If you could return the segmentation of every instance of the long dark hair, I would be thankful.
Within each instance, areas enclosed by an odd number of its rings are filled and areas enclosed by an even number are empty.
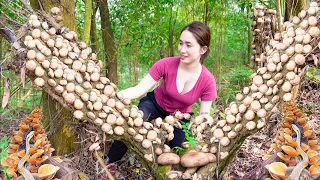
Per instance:
[[[187,30],[191,32],[194,36],[197,41],[201,47],[207,46],[207,50],[202,56],[201,54],[200,63],[202,64],[207,56],[209,55],[210,50],[209,46],[210,48],[211,33],[209,27],[203,23],[198,21],[193,21],[193,22],[187,25],[181,30],[180,34],[185,30]]]

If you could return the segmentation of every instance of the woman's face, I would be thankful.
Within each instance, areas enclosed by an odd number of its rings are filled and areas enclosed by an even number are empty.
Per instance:
[[[205,48],[200,46],[193,34],[189,31],[187,30],[185,30],[181,33],[180,38],[180,42],[178,46],[178,51],[180,56],[180,60],[184,63],[190,64],[198,62],[200,62],[201,55],[205,53]]]

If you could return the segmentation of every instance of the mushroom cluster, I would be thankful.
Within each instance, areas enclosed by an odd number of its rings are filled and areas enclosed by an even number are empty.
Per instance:
[[[51,155],[54,150],[51,146],[46,135],[44,131],[40,126],[41,114],[41,109],[37,108],[32,111],[32,113],[21,122],[19,126],[19,130],[14,135],[11,142],[10,141],[8,152],[8,156],[1,161],[2,165],[7,168],[7,173],[15,179],[17,178],[18,164],[25,157],[26,163],[29,163],[28,170],[32,173],[37,173],[39,168]],[[30,133],[31,131],[35,131],[33,137],[29,140],[26,139],[26,135]],[[26,157],[26,143],[31,144],[30,149],[28,151],[28,157]]]
[[[141,143],[145,159],[149,161],[159,160],[160,156],[166,153],[172,153],[170,147],[164,143],[174,138],[174,128],[181,128],[180,119],[191,119],[190,114],[185,114],[178,112],[163,119],[158,118],[150,122],[143,122],[143,112],[135,106],[130,104],[130,100],[124,99],[121,93],[117,93],[117,86],[101,74],[102,61],[97,59],[96,55],[87,44],[79,40],[77,34],[64,27],[58,26],[53,22],[47,22],[35,15],[31,15],[29,23],[30,33],[24,38],[24,42],[28,49],[26,67],[28,71],[34,74],[34,83],[39,86],[50,90],[64,101],[67,106],[71,108],[74,118],[82,122],[88,122],[98,126],[102,133],[118,138],[125,134],[129,134],[134,141]],[[236,101],[232,102],[224,111],[225,117],[217,121],[208,116],[199,116],[192,119],[188,128],[198,142],[197,151],[222,160],[228,157],[230,149],[240,134],[259,130],[265,126],[268,115],[283,101],[287,102],[293,99],[291,92],[294,86],[300,83],[299,67],[305,63],[306,58],[314,47],[318,45],[311,39],[319,36],[320,31],[317,26],[318,12],[318,6],[317,2],[312,2],[306,11],[302,11],[298,16],[299,22],[296,17],[285,23],[283,27],[284,31],[274,36],[265,47],[263,54],[263,63],[251,77],[251,84],[236,95]],[[88,150],[92,151],[99,150],[102,139],[94,140]],[[257,10],[257,16],[263,12],[270,15],[274,15],[273,11]],[[256,22],[257,27],[260,23],[270,23],[267,18],[260,18],[264,20]],[[52,15],[56,17],[57,22],[59,10],[51,10]],[[188,143],[184,143],[184,147],[188,150]]]
[[[34,82],[38,87],[44,87],[52,90],[52,92],[62,98],[65,103],[72,109],[74,118],[83,122],[88,122],[100,127],[103,133],[116,136],[120,136],[126,133],[133,137],[134,140],[140,143],[149,153],[145,153],[145,158],[150,161],[153,161],[153,151],[151,147],[155,145],[155,151],[158,156],[163,152],[170,152],[170,147],[164,144],[165,139],[169,141],[173,139],[173,135],[174,127],[181,128],[180,119],[190,119],[190,114],[184,114],[178,111],[173,115],[168,116],[164,119],[158,118],[153,121],[153,123],[143,121],[143,112],[134,105],[130,105],[130,100],[123,98],[121,93],[116,93],[117,86],[107,78],[101,75],[102,61],[97,59],[97,56],[86,43],[79,40],[76,33],[65,28],[56,29],[53,23],[44,21],[39,17],[35,15],[30,15],[29,27],[33,30],[25,37],[24,42],[28,49],[27,56],[28,60],[26,64],[27,70],[35,75]],[[90,151],[99,150],[101,141],[102,140],[98,139],[93,142],[89,148]],[[52,8],[51,12],[54,17],[60,11],[56,8]]]
[[[250,60],[254,60],[256,65],[258,65],[262,67],[266,59],[266,47],[269,43],[271,39],[279,40],[279,34],[275,34],[276,28],[276,16],[275,18],[276,11],[271,9],[264,8],[263,6],[257,4],[257,5],[252,8],[253,14],[252,20],[253,18],[252,29],[253,34],[252,47],[253,53]]]
[[[198,168],[202,166],[204,166],[210,163],[212,163],[216,161],[216,156],[211,153],[207,153],[201,152],[194,150],[190,150],[185,154],[181,156],[181,157],[174,153],[164,153],[159,156],[157,160],[158,164],[160,164],[166,167],[168,171],[167,176],[171,179],[189,179],[191,178],[193,173],[195,173]],[[176,165],[177,164],[181,164],[183,167],[188,168],[183,173],[180,171],[171,171],[171,169],[172,165]]]
[[[283,121],[281,124],[281,128],[279,129],[272,145],[270,149],[267,154],[263,158],[263,160],[266,160],[276,153],[276,155],[282,160],[279,162],[273,162],[267,165],[266,167],[273,178],[280,178],[284,179],[290,177],[296,177],[301,176],[308,177],[316,179],[320,176],[320,148],[319,144],[318,139],[315,134],[306,117],[301,110],[295,107],[291,101],[284,104]],[[297,132],[293,127],[294,125],[300,129]],[[297,172],[301,172],[301,174],[296,174]]]
[[[275,35],[277,39],[271,39],[269,44],[266,47],[264,66],[258,67],[257,71],[251,75],[251,83],[248,87],[244,87],[241,93],[236,94],[236,101],[230,103],[228,108],[225,109],[225,117],[212,125],[211,132],[207,136],[211,137],[211,142],[205,141],[215,150],[219,143],[222,147],[220,157],[228,153],[228,148],[232,143],[232,139],[237,138],[239,133],[245,131],[252,131],[260,129],[264,127],[268,116],[272,111],[276,110],[281,102],[286,102],[293,99],[292,90],[300,81],[300,66],[305,64],[306,58],[314,47],[319,45],[311,42],[311,39],[319,36],[317,23],[312,23],[318,16],[318,3],[312,2],[306,11],[302,11],[299,15],[301,22],[309,22],[305,28],[297,26],[299,25],[294,18],[287,22],[285,22],[283,27],[284,31],[280,34]],[[296,41],[296,37],[302,35],[304,41]],[[194,129],[197,127],[191,127]]]

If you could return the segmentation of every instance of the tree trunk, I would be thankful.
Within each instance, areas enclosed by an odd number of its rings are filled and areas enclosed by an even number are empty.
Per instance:
[[[128,78],[129,82],[132,82],[132,71],[133,73],[132,68],[133,70],[132,62],[132,58],[128,57],[130,58],[127,58],[129,72],[128,73]]]
[[[114,37],[111,25],[110,16],[108,6],[108,1],[106,0],[99,0],[98,3],[101,18],[102,38],[103,40],[106,66],[107,68],[106,75],[110,80],[116,84],[118,83],[117,70],[117,54],[116,50]]]
[[[224,11],[224,0],[222,0],[221,5],[221,14],[220,18],[219,35],[219,51],[218,49],[219,53],[219,58],[218,69],[217,84],[220,84],[220,78],[221,80],[220,76],[222,75],[222,58],[223,54],[222,56],[223,42],[223,33]]]
[[[163,40],[161,38],[159,41],[160,49],[159,48],[160,53],[159,51],[160,57],[160,59],[164,58],[166,53],[165,54],[165,49],[163,44]]]
[[[0,36],[0,59],[2,59],[2,45],[4,41],[3,40],[2,36]]]
[[[282,18],[283,20],[282,15],[281,0],[276,0],[276,7],[277,15],[276,13],[277,19],[277,27],[278,25],[277,30],[278,32],[282,32]]]
[[[247,6],[247,19],[246,23],[247,27],[248,43],[248,57],[247,64],[249,65],[251,61],[252,51],[252,39],[253,41],[252,29],[251,24],[249,20],[250,16],[250,12],[251,6],[250,8],[250,3],[248,3]]]
[[[60,8],[61,13],[60,11],[62,17],[63,17],[62,25],[67,26],[71,30],[77,32],[76,30],[75,15],[75,4],[73,0],[58,0],[60,1],[54,0],[30,0],[31,7],[36,10],[41,10],[42,7],[44,11],[49,12],[52,7],[56,7]],[[41,3],[41,5],[38,4]]]
[[[171,6],[170,11],[169,27],[168,40],[168,54],[166,54],[170,57],[174,56],[173,55],[173,25],[172,20],[173,22],[172,18],[173,20],[173,6]]]
[[[3,38],[4,37],[0,36],[0,60],[2,60],[2,46],[4,45],[2,45],[4,41],[3,42]],[[4,82],[2,81],[3,77],[2,78],[2,73],[0,73],[0,86],[3,87],[4,87]]]
[[[297,16],[299,12],[303,9],[306,4],[306,0],[286,0],[285,12],[285,16],[284,21],[288,21],[289,20],[291,16]]]
[[[133,80],[134,84],[137,84],[138,80],[138,71],[139,63],[138,65],[138,60],[135,56],[135,59],[133,63],[134,65],[134,79]]]
[[[42,91],[43,115],[43,125],[46,130],[51,143],[56,150],[56,154],[59,155],[68,154],[72,152],[77,148],[77,144],[74,143],[76,140],[77,135],[75,131],[71,130],[72,126],[70,124],[72,121],[72,115],[70,111],[66,109],[59,103],[53,99],[44,91]],[[34,10],[38,10],[42,7],[46,12],[50,12],[51,7],[59,7],[63,18],[62,24],[66,26],[71,30],[76,31],[75,18],[74,11],[75,7],[74,5],[74,1],[67,0],[55,1],[35,0],[31,0],[30,3]],[[41,2],[41,5],[37,4]]]
[[[209,19],[209,11],[208,2],[209,1],[205,0],[204,7],[204,22],[207,26],[208,25]]]
[[[99,40],[97,39],[96,30],[96,13],[98,8],[96,4],[93,1],[92,3],[93,9],[91,19],[91,24],[90,37],[91,47],[93,51],[94,52],[98,53],[99,51]]]
[[[92,0],[85,0],[85,15],[83,35],[83,39],[82,40],[88,44],[90,39],[90,33],[92,21],[91,22],[92,12]]]

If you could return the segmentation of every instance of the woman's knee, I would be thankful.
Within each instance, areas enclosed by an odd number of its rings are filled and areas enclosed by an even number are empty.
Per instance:
[[[186,141],[185,134],[183,130],[181,129],[177,129],[179,128],[174,127],[174,138],[169,142],[169,146],[172,148],[177,147],[181,147],[182,143]]]
[[[138,106],[139,110],[143,111],[143,120],[145,121],[149,121],[153,119],[154,119],[156,111],[156,108],[151,100],[143,100],[145,101],[140,101],[139,105]]]

